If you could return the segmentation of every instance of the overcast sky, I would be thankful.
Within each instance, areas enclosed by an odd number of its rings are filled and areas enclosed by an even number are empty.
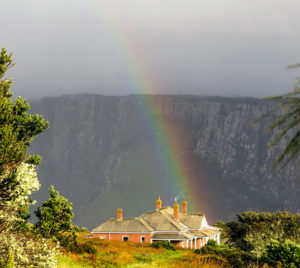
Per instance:
[[[272,95],[291,90],[295,77],[299,75],[299,70],[286,71],[285,67],[290,64],[300,62],[300,0],[105,0],[0,0],[0,46],[12,52],[16,66],[8,73],[15,78],[13,86],[15,94],[30,97],[35,97],[83,92],[99,93],[109,95],[137,93],[135,79],[143,79],[155,83],[156,93],[238,96],[255,96]],[[133,75],[138,70],[139,76]]]

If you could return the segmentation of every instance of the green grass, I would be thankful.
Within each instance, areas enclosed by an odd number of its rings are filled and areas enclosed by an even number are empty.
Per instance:
[[[79,262],[71,257],[67,255],[60,255],[57,257],[59,265],[58,267],[61,268],[67,268],[71,267],[76,268],[90,268],[94,267],[80,262]]]

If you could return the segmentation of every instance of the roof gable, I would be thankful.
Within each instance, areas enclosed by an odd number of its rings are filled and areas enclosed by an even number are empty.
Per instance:
[[[140,217],[149,224],[155,231],[179,231],[179,229],[173,224],[171,222],[168,218],[163,216],[162,212],[159,210],[155,210],[157,211],[152,211],[144,214]]]

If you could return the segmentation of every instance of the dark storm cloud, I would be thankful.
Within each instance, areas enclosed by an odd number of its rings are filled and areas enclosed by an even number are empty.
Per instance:
[[[147,76],[159,83],[162,93],[212,95],[241,95],[256,96],[276,94],[291,89],[297,70],[286,72],[285,66],[300,61],[299,51],[300,43],[300,13],[300,1],[270,0],[233,0],[209,0],[205,1],[197,0],[106,0],[0,0],[0,46],[12,51],[17,65],[10,73],[15,79],[14,86],[16,94],[32,97],[80,92],[95,92],[103,94],[126,94],[135,92],[129,65],[137,66],[132,53],[145,68]],[[129,54],[126,46],[131,46]]]

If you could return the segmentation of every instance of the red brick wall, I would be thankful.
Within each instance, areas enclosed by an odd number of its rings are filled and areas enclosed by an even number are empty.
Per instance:
[[[125,236],[129,237],[128,238],[128,241],[139,243],[141,242],[141,237],[144,236],[145,238],[145,243],[150,243],[151,241],[150,242],[151,235],[146,233],[147,234],[139,233],[111,233],[110,236],[110,240],[118,241],[122,241],[122,237]],[[94,233],[93,236],[96,237],[103,237],[103,238],[108,240],[109,238],[109,234],[105,233]]]
[[[180,241],[171,241],[172,245],[173,243],[175,247],[180,248],[182,247],[182,242]]]
[[[141,241],[141,237],[144,236],[145,238],[145,243],[151,243],[151,234],[135,233],[129,233],[131,234],[125,233],[111,233],[110,236],[110,240],[119,241],[122,241],[122,237],[125,236],[127,236],[129,241],[137,243],[140,243]],[[109,240],[109,234],[105,233],[95,233],[94,232],[93,237],[98,237],[98,238],[102,237],[102,239],[104,239]],[[207,242],[205,238],[201,238],[203,239],[197,239],[196,244],[197,248],[199,248],[203,247],[206,243]],[[173,242],[173,244],[177,247],[182,247],[182,242]],[[185,249],[187,246],[187,241],[183,241]],[[194,240],[192,240],[192,244],[193,250],[195,247]],[[191,241],[189,241],[189,248],[191,248]]]

